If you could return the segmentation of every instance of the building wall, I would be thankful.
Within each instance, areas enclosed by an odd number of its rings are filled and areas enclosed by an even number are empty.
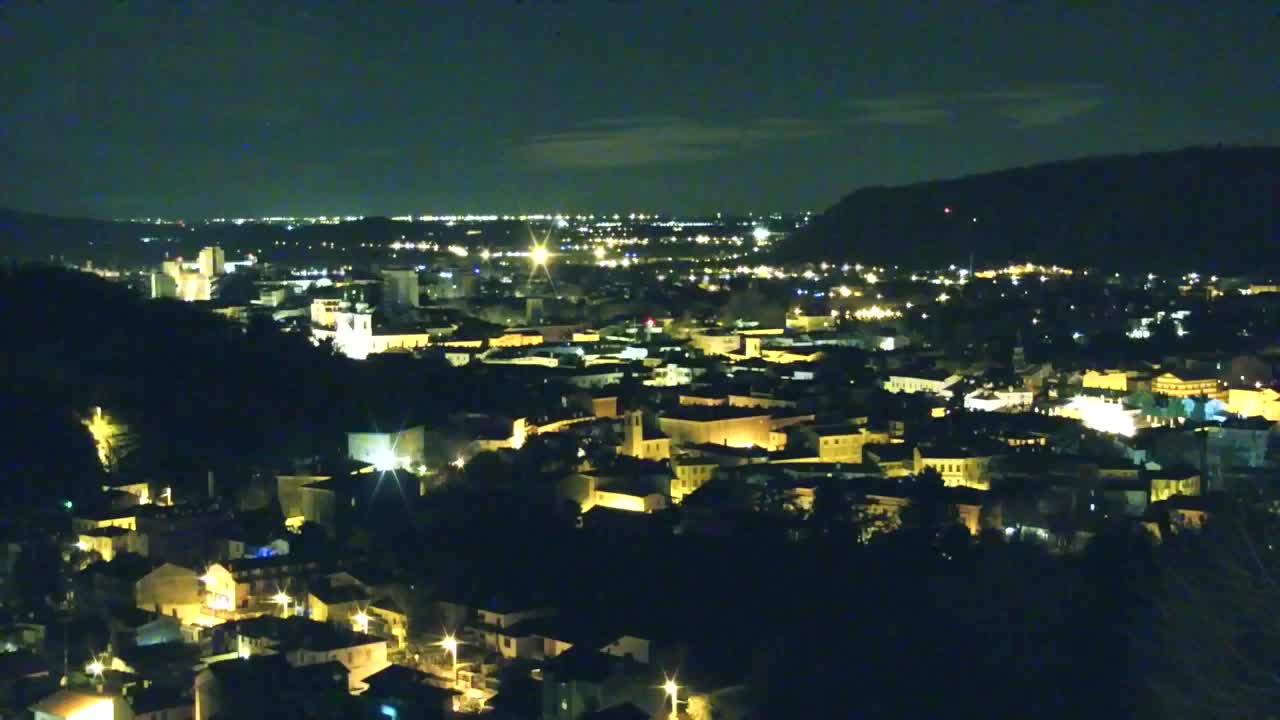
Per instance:
[[[313,325],[332,329],[336,323],[336,318],[343,300],[336,298],[318,298],[312,300],[310,307],[310,317]]]
[[[888,380],[884,382],[884,387],[887,391],[895,393],[915,393],[924,392],[936,394],[942,394],[946,386],[946,381],[906,376],[891,375]]]
[[[1177,397],[1195,397],[1203,395],[1215,398],[1219,393],[1219,384],[1216,378],[1183,379],[1171,374],[1167,373],[1155,378],[1152,383],[1152,392]]]
[[[652,512],[663,508],[665,504],[663,497],[657,494],[635,495],[628,493],[611,492],[597,489],[593,497],[593,505],[633,512]]]
[[[144,609],[154,610],[166,615],[176,614],[185,622],[189,622],[199,614],[202,601],[202,593],[197,574],[194,570],[166,562],[138,581],[135,586],[135,595],[137,606]]]
[[[1123,371],[1101,371],[1089,370],[1084,373],[1082,380],[1082,387],[1087,388],[1127,392],[1129,383],[1127,373]]]
[[[702,332],[695,331],[689,336],[693,347],[707,355],[723,355],[737,352],[741,345],[741,339],[739,335]]]
[[[660,417],[659,422],[661,430],[670,437],[672,443],[676,445],[711,444],[739,447],[758,446],[764,448],[771,448],[770,417],[762,415],[737,418],[730,418],[704,421],[667,417]]]
[[[1186,478],[1178,479],[1158,478],[1154,476],[1151,480],[1151,502],[1157,502],[1165,500],[1176,495],[1197,496],[1201,494],[1201,478],[1198,474]]]
[[[385,668],[390,664],[387,658],[387,649],[385,640],[378,639],[369,643],[324,651],[308,650],[295,650],[288,654],[289,664],[299,667],[337,661],[344,665],[349,671],[349,690],[356,691],[365,687],[363,681],[367,677]]]
[[[679,503],[684,496],[693,492],[714,477],[719,466],[707,463],[686,464],[675,464],[674,470],[675,476],[671,482],[670,494],[673,503]]]
[[[861,433],[847,433],[849,434],[818,436],[818,458],[822,462],[862,463],[862,450],[867,438]]]
[[[397,305],[416,307],[419,305],[419,282],[416,270],[406,269],[398,269],[394,270],[383,270],[382,274],[384,285],[384,300],[389,303]]]
[[[249,588],[247,584],[237,582],[233,574],[223,564],[215,563],[208,568],[201,579],[204,591],[204,603],[206,607],[216,610],[229,610],[243,607],[247,604],[249,596]]]
[[[1280,394],[1270,388],[1254,389],[1247,389],[1231,388],[1228,392],[1226,404],[1229,412],[1248,417],[1261,416],[1272,422],[1280,422]]]
[[[421,426],[414,426],[397,432],[379,433],[347,433],[348,457],[357,461],[375,464],[391,455],[403,462],[413,465],[421,464],[425,458],[425,429]]]
[[[915,453],[915,464],[914,471],[917,475],[926,468],[932,468],[940,474],[947,487],[967,487],[982,490],[990,490],[990,476],[989,467],[992,458],[982,456],[950,458],[939,458],[923,456],[918,448]]]

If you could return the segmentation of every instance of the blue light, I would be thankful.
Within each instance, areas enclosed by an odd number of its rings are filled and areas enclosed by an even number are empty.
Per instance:
[[[393,720],[397,720],[398,716],[398,710],[393,706],[386,704],[382,704],[380,707],[380,714],[385,717],[389,718]]]

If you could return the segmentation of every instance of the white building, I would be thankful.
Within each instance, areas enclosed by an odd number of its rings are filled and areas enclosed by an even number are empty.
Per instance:
[[[891,375],[884,383],[884,387],[887,391],[895,393],[928,393],[950,398],[951,392],[947,389],[962,378],[958,375],[944,375],[940,373],[921,373],[914,375]]]

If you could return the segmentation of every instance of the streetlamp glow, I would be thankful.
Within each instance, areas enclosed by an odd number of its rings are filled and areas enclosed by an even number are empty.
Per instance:
[[[674,678],[667,678],[662,686],[664,693],[670,698],[671,704],[671,712],[669,717],[673,720],[677,720],[678,716],[678,700],[679,687]]]
[[[98,659],[96,658],[86,665],[85,671],[96,678],[101,678],[105,670],[105,665]]]
[[[292,597],[282,591],[280,591],[270,598],[272,602],[281,606],[282,614],[287,617],[289,608],[292,602]]]
[[[370,622],[370,618],[368,614],[363,611],[356,614],[353,618],[356,630],[362,633],[366,634],[369,632]]]
[[[530,260],[533,265],[534,269],[545,268],[551,256],[550,251],[542,244],[536,244],[530,248],[529,255]]]
[[[459,644],[456,638],[450,634],[446,634],[439,644],[447,652],[451,655],[452,661],[452,667],[453,683],[456,688],[458,681],[458,648]]]

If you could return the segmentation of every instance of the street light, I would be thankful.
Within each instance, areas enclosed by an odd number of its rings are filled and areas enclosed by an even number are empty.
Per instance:
[[[678,693],[680,688],[673,678],[667,678],[663,684],[662,688],[665,693],[671,700],[671,712],[669,717],[673,720],[677,720],[678,716]]]
[[[282,615],[286,617],[288,616],[288,609],[292,602],[292,598],[284,592],[280,591],[270,598],[273,602],[281,606],[282,610]]]
[[[529,257],[533,265],[533,269],[545,268],[550,258],[550,252],[544,244],[539,243],[532,246],[529,251]]]
[[[370,619],[369,615],[362,611],[356,614],[353,619],[357,630],[362,633],[367,634],[369,633]]]
[[[85,669],[91,675],[96,678],[101,678],[105,670],[105,665],[96,657],[89,663],[88,663]]]
[[[458,648],[459,644],[456,638],[450,634],[446,634],[439,644],[447,652],[451,655],[452,660],[453,683],[456,689],[458,681]]]

